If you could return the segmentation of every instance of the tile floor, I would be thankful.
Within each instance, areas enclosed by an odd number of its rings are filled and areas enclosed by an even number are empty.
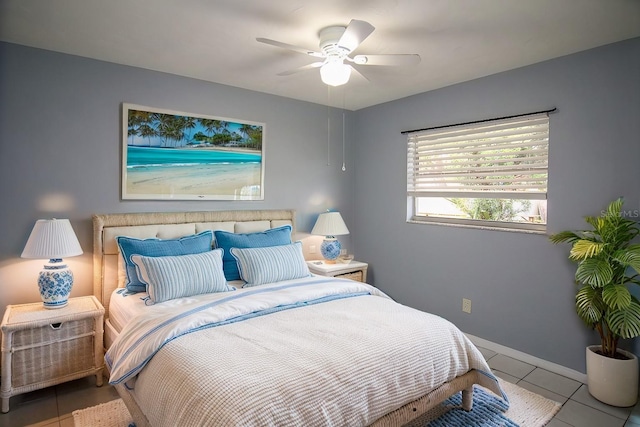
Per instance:
[[[634,407],[626,408],[613,407],[602,403],[589,395],[586,385],[579,382],[523,362],[483,348],[479,348],[494,373],[501,378],[562,404],[561,409],[546,427],[640,427],[640,403]]]
[[[495,374],[505,380],[563,404],[562,408],[547,426],[554,427],[640,427],[640,404],[632,408],[619,408],[606,405],[589,396],[586,386],[574,380],[558,375],[537,367],[486,349],[479,348]],[[106,402],[118,398],[116,390],[109,386],[95,387],[95,377],[89,377],[10,398],[10,411],[6,414],[0,414],[0,427],[73,427],[72,411]]]

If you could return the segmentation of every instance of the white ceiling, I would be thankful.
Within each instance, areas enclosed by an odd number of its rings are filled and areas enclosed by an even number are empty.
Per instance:
[[[302,100],[354,110],[622,40],[640,36],[640,0],[0,0],[0,40],[30,46],[185,76]],[[312,57],[256,42],[257,37],[269,38],[318,51],[318,30],[329,25],[347,25],[351,19],[365,20],[377,28],[353,54],[418,53],[422,58],[421,64],[411,67],[358,67],[369,81],[355,75],[347,85],[330,89],[321,82],[318,69],[281,77],[277,73],[317,61]]]

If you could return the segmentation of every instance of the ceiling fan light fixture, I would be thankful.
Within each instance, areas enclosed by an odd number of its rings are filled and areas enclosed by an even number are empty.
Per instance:
[[[347,83],[349,80],[351,72],[351,67],[341,61],[330,61],[322,65],[320,69],[321,79],[325,84],[332,86],[339,86]]]

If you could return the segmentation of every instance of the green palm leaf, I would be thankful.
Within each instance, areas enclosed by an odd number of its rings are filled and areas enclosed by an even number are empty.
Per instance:
[[[618,335],[624,339],[628,339],[640,336],[640,305],[636,301],[632,301],[629,307],[622,310],[615,310],[608,313],[606,320],[610,328],[614,334]]]
[[[576,293],[576,309],[579,316],[585,323],[591,327],[600,321],[602,317],[602,312],[604,305],[600,297],[599,291],[588,286],[584,286]]]
[[[623,198],[619,198],[611,202],[607,208],[607,216],[610,217],[620,217],[620,215],[624,201],[623,202]]]
[[[605,285],[602,291],[602,298],[605,304],[611,308],[615,310],[625,309],[630,306],[631,302],[631,294],[627,288],[622,285],[609,284]]]
[[[587,216],[586,218],[585,216],[585,221],[594,228],[595,231],[600,235],[600,231],[604,225],[604,221],[603,218],[599,217],[593,217]]]
[[[559,233],[551,235],[549,238],[555,244],[567,242],[571,243],[573,242],[581,239],[581,237],[577,234],[573,232],[569,231],[564,231]]]
[[[613,277],[613,270],[609,263],[605,259],[593,258],[592,258],[581,261],[576,271],[575,276],[576,280],[581,283],[588,284],[592,286],[600,288],[609,283],[610,283]]]
[[[588,258],[592,258],[598,255],[602,252],[605,247],[604,243],[589,240],[581,239],[574,243],[570,252],[569,258],[578,261],[583,260]]]
[[[614,253],[612,257],[614,260],[626,266],[632,267],[636,272],[640,272],[640,245],[632,245],[627,248],[619,250]]]

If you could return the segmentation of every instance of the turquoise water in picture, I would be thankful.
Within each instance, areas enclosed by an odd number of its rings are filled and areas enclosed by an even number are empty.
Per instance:
[[[260,153],[247,153],[236,151],[232,151],[209,149],[199,149],[191,148],[183,149],[127,146],[127,168],[152,167],[163,167],[192,166],[201,165],[261,163],[262,157]]]

